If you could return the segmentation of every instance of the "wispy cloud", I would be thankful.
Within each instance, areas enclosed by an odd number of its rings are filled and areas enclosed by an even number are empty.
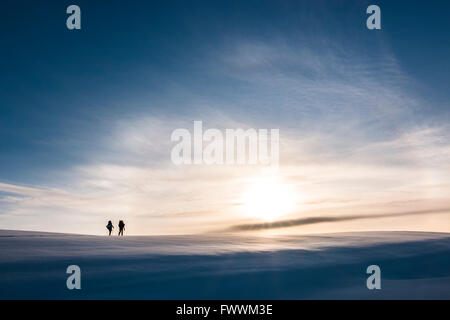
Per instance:
[[[177,167],[170,162],[171,132],[177,128],[192,128],[192,120],[202,120],[207,127],[223,128],[281,128],[281,166],[278,173],[301,195],[298,213],[288,220],[270,224],[251,223],[235,226],[231,230],[264,229],[289,225],[303,225],[334,221],[346,221],[370,218],[383,218],[381,214],[364,216],[355,211],[343,216],[300,218],[301,212],[361,206],[383,205],[393,201],[426,200],[442,200],[450,195],[448,162],[450,151],[449,126],[430,123],[414,114],[424,101],[409,88],[410,79],[402,71],[393,54],[387,51],[377,59],[361,56],[355,48],[343,48],[334,43],[331,50],[306,41],[299,46],[277,37],[263,42],[250,39],[238,40],[211,51],[201,66],[219,89],[209,92],[194,85],[182,89],[189,92],[188,97],[178,109],[187,108],[182,114],[136,114],[123,119],[114,119],[102,136],[94,139],[98,145],[85,150],[87,162],[51,174],[53,183],[42,181],[41,185],[28,186],[0,183],[0,191],[6,194],[0,198],[1,226],[68,231],[75,229],[94,234],[105,220],[125,217],[132,221],[129,229],[137,233],[189,233],[211,230],[249,220],[239,212],[239,197],[247,183],[262,172],[260,167],[211,167],[207,166]],[[441,209],[424,208],[419,214],[436,213]]]

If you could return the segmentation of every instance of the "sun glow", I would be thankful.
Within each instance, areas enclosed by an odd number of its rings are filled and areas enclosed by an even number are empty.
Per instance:
[[[242,198],[242,209],[247,216],[252,217],[259,218],[266,221],[272,221],[294,210],[297,197],[291,186],[282,182],[277,178],[272,177],[268,178],[259,178],[252,181],[245,191]]]

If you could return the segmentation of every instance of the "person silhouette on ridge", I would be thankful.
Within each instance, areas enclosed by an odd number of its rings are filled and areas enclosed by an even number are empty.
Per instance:
[[[107,228],[109,232],[109,237],[111,234],[112,230],[114,227],[111,221],[112,220],[108,221],[108,223],[106,227]]]
[[[124,224],[123,220],[120,220],[118,225],[119,227],[119,231],[118,235],[121,236],[123,236],[123,232],[125,228],[125,224]]]

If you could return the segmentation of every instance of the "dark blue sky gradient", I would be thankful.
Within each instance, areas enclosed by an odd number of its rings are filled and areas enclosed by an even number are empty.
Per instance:
[[[263,42],[270,38],[282,38],[301,47],[305,37],[314,40],[307,45],[333,50],[333,44],[324,40],[331,38],[343,46],[355,49],[363,58],[376,63],[378,55],[388,46],[405,72],[417,81],[410,86],[428,100],[416,116],[448,121],[449,110],[450,56],[450,5],[448,1],[97,1],[2,1],[0,21],[0,180],[4,182],[29,183],[40,180],[51,170],[59,170],[88,161],[88,155],[99,148],[97,137],[110,135],[110,124],[119,119],[144,114],[167,115],[190,114],[185,104],[192,96],[213,98],[225,102],[235,95],[252,89],[236,80],[216,73],[204,63],[211,51],[224,49],[235,39],[256,39]],[[382,31],[369,31],[365,27],[367,5],[374,3],[380,5],[382,12]],[[65,11],[69,4],[78,4],[82,11],[82,31],[68,31],[65,25],[67,15]],[[272,118],[289,121],[291,115],[280,113],[274,108]],[[258,106],[249,106],[248,114],[259,114]]]

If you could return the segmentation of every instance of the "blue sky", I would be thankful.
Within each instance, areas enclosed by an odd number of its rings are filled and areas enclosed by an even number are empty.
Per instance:
[[[350,199],[336,190],[335,184],[350,190],[370,190],[355,198],[376,200],[379,194],[380,208],[392,201],[410,201],[427,186],[424,206],[442,206],[449,186],[440,187],[448,173],[449,138],[450,23],[446,15],[450,7],[446,1],[152,1],[76,1],[82,12],[82,31],[68,31],[65,26],[67,1],[6,1],[2,6],[1,28],[0,127],[0,220],[7,228],[84,232],[83,223],[104,223],[106,213],[98,208],[120,195],[125,198],[114,204],[111,215],[160,226],[161,232],[179,232],[177,214],[189,218],[188,225],[206,224],[210,228],[234,223],[239,214],[202,214],[232,207],[237,195],[230,193],[225,203],[219,202],[220,188],[234,188],[240,181],[226,178],[214,187],[197,183],[216,179],[217,171],[200,168],[175,169],[170,162],[170,132],[179,127],[190,127],[193,120],[202,120],[211,127],[224,128],[240,126],[279,128],[282,136],[282,176],[299,187],[315,183],[320,173],[331,171],[321,182],[330,187],[327,195],[301,193],[312,202],[335,198],[341,203]],[[365,28],[366,9],[369,4],[379,4],[382,14],[382,31],[370,31]],[[385,173],[385,179],[369,182],[364,174],[351,178],[333,176],[346,167],[352,175],[362,165]],[[197,196],[183,193],[187,183],[200,193],[207,188],[212,192],[192,204],[184,202]],[[418,178],[423,184],[410,185],[409,175],[425,172]],[[230,176],[242,176],[241,168],[225,168]],[[398,191],[394,199],[386,198],[382,190]],[[319,208],[310,208],[303,203],[303,211],[313,215]],[[295,179],[306,171],[312,178]],[[134,178],[149,175],[146,183]],[[135,233],[147,233],[146,229],[135,228]],[[333,212],[340,213],[332,202]]]

